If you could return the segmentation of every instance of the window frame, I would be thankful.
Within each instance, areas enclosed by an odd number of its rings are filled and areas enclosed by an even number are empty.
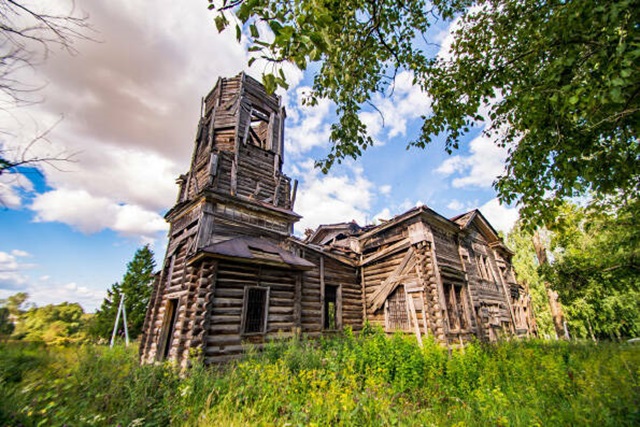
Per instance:
[[[448,320],[450,331],[455,332],[466,332],[471,330],[471,323],[469,310],[468,289],[466,286],[460,286],[453,283],[444,283],[443,288]],[[453,328],[454,320],[458,327]]]
[[[270,292],[270,287],[257,285],[249,285],[244,287],[243,305],[241,323],[241,335],[248,336],[263,335],[267,333],[269,308]],[[265,293],[263,309],[262,327],[260,331],[246,331],[248,325],[248,321],[247,317],[249,313],[250,304],[249,297],[251,290],[258,290]]]
[[[335,285],[325,284],[324,287],[322,297],[322,326],[323,330],[328,331],[336,331],[342,329],[342,284]],[[327,325],[328,317],[329,312],[327,304],[327,289],[329,288],[335,289],[335,299],[334,303],[335,321],[335,328],[332,328]]]
[[[180,304],[180,298],[168,298],[165,303],[162,325],[156,349],[156,358],[159,362],[169,358],[171,351],[172,342],[175,334],[177,322],[179,314]]]
[[[385,301],[385,310],[384,308],[385,316],[385,331],[391,333],[398,331],[405,332],[411,332],[413,327],[412,322],[411,315],[407,301],[408,295],[405,284],[400,284],[388,295]],[[406,316],[406,328],[391,328],[391,298],[398,292],[401,287],[404,294],[404,312]]]

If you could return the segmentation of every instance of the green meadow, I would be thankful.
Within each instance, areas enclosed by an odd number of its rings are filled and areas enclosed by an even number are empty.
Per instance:
[[[461,349],[448,349],[428,341],[421,349],[412,337],[397,335],[388,338],[380,329],[367,328],[357,336],[347,331],[342,336],[316,340],[290,340],[270,343],[262,352],[251,351],[242,360],[223,366],[203,368],[195,353],[192,367],[182,371],[168,363],[139,366],[136,346],[111,348],[95,345],[47,346],[17,342],[0,344],[0,425],[5,426],[298,426],[408,426],[568,426],[587,425],[610,426],[640,425],[640,345],[627,343],[558,342],[536,340],[503,342],[495,345],[473,343]]]

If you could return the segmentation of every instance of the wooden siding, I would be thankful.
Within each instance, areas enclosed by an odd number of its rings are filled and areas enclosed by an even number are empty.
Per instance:
[[[268,339],[283,336],[290,336],[295,332],[294,305],[297,277],[299,273],[290,270],[273,268],[245,263],[237,263],[226,261],[221,261],[218,266],[216,283],[209,318],[209,326],[204,351],[205,363],[222,362],[241,355],[244,350],[244,345],[249,343],[258,347],[262,346]],[[269,289],[269,293],[266,334],[244,334],[241,329],[246,286],[254,286]]]

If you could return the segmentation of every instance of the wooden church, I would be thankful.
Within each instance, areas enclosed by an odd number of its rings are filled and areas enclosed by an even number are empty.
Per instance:
[[[179,192],[176,204],[165,216],[170,225],[168,246],[162,270],[157,274],[144,325],[140,350],[143,363],[170,359],[184,366],[194,353],[201,355],[205,363],[218,363],[240,356],[248,344],[259,346],[270,339],[301,334],[312,336],[336,332],[347,326],[358,332],[365,322],[382,325],[389,333],[399,330],[414,334],[419,341],[429,336],[447,345],[459,345],[473,337],[489,341],[502,337],[535,335],[535,325],[528,291],[516,282],[511,263],[512,253],[478,210],[448,219],[422,205],[379,225],[362,227],[352,222],[321,226],[301,240],[293,236],[293,224],[301,218],[294,211],[297,183],[283,174],[285,112],[277,95],[269,95],[260,83],[243,73],[232,78],[220,79],[204,100],[190,170],[178,178]]]

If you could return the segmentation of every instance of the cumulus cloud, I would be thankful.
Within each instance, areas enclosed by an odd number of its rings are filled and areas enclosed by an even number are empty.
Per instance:
[[[392,188],[392,186],[390,185],[383,185],[379,187],[379,192],[384,195],[388,195],[391,194]]]
[[[318,104],[314,106],[303,105],[303,100],[312,88],[304,86],[296,89],[296,94],[295,103],[290,102],[288,110],[287,125],[285,133],[285,145],[286,153],[293,156],[301,156],[316,147],[324,147],[329,144],[330,130],[330,125],[327,120],[330,114],[331,104],[329,100],[325,99],[318,100]]]
[[[495,180],[504,170],[504,164],[507,154],[507,149],[496,146],[488,136],[481,134],[469,143],[469,155],[455,155],[445,160],[435,171],[446,176],[456,175],[452,182],[453,187],[460,188],[473,186],[484,188],[490,187]]]
[[[315,229],[318,225],[351,221],[354,220],[360,224],[365,224],[369,218],[368,212],[375,196],[373,183],[365,177],[361,168],[353,166],[346,166],[337,171],[332,170],[328,175],[324,175],[313,167],[313,160],[308,160],[297,167],[294,174],[302,177],[296,201],[295,210],[304,217],[296,226],[296,231],[299,235],[307,228]]]
[[[132,148],[108,147],[97,143],[88,151],[80,153],[76,156],[76,161],[65,166],[63,170],[51,170],[47,172],[48,184],[55,188],[62,188],[82,190],[88,192],[94,197],[102,197],[110,199],[115,203],[124,203],[137,205],[144,209],[151,210],[166,210],[174,202],[178,190],[174,180],[181,172],[173,161],[157,153]],[[190,151],[190,147],[185,147],[185,151]]]
[[[106,295],[105,290],[97,290],[74,282],[62,283],[53,283],[37,282],[27,288],[27,292],[31,301],[36,301],[39,306],[51,304],[58,304],[70,301],[79,303],[86,312],[91,312],[98,308]],[[55,286],[55,292],[50,291]]]
[[[505,205],[501,204],[497,198],[494,198],[489,201],[480,207],[479,209],[495,229],[507,233],[512,229],[519,216],[517,208],[511,208]]]
[[[447,209],[448,208],[455,211],[459,211],[463,209],[465,205],[461,202],[455,199],[454,199],[447,205]]]
[[[405,136],[408,122],[421,116],[430,114],[431,99],[417,86],[413,84],[413,73],[406,71],[397,74],[393,87],[393,92],[391,96],[374,95],[372,102],[379,111],[367,111],[360,113],[360,118],[367,127],[370,134],[378,140],[382,138],[391,139],[397,136]]]
[[[102,302],[106,294],[104,290],[93,289],[87,286],[80,285],[75,282],[60,283],[50,280],[46,276],[34,281],[25,279],[23,283],[16,287],[12,288],[4,288],[0,285],[0,298],[6,298],[18,292],[26,292],[29,296],[28,302],[41,306],[52,304],[59,304],[65,302],[78,302],[86,312],[91,312],[96,310]]]
[[[12,250],[11,253],[0,251],[0,289],[3,290],[12,290],[10,291],[22,290],[27,284],[29,280],[22,270],[33,268],[33,264],[23,262],[20,258],[28,257],[30,255],[27,252],[19,250]]]
[[[21,173],[7,173],[6,171],[0,175],[0,207],[11,209],[17,209],[22,207],[22,193],[33,190],[33,183]]]
[[[42,102],[30,108],[0,115],[1,126],[12,137],[2,139],[3,150],[21,151],[33,137],[48,129],[47,140],[30,147],[29,157],[72,155],[72,161],[50,167],[41,164],[46,183],[53,191],[37,196],[30,208],[35,209],[38,221],[61,221],[87,233],[110,227],[122,235],[133,236],[138,232],[145,238],[166,227],[157,213],[167,209],[173,204],[177,190],[173,179],[187,170],[200,111],[200,98],[207,94],[219,77],[237,74],[246,67],[247,55],[243,45],[236,42],[232,32],[218,34],[206,5],[199,2],[178,3],[170,0],[159,0],[154,3],[154,13],[150,15],[147,4],[122,0],[107,2],[76,0],[77,8],[87,12],[95,32],[89,34],[95,41],[76,42],[77,56],[56,51],[28,77],[36,87],[42,86]],[[0,180],[0,199],[7,208],[18,208],[22,205],[20,187],[3,176]],[[93,215],[82,218],[73,210]],[[297,75],[295,71],[286,69],[292,79]],[[62,2],[51,7],[66,7]]]
[[[104,197],[96,197],[84,190],[57,189],[36,196],[30,208],[36,212],[35,222],[61,222],[69,225],[85,233],[94,233],[109,228],[124,236],[133,237],[139,236],[148,239],[153,239],[158,232],[167,230],[168,226],[161,216],[155,212],[145,210],[136,205],[118,204]]]
[[[85,310],[93,311],[99,306],[105,295],[105,291],[91,288],[74,282],[64,283],[58,283],[47,275],[42,275],[38,278],[31,278],[28,272],[37,268],[37,264],[31,262],[31,253],[18,249],[14,249],[9,252],[0,251],[0,298],[6,298],[18,292],[26,292],[29,296],[29,301],[35,302],[39,306],[50,304],[57,304],[67,301],[79,302]]]
[[[460,201],[456,199],[453,199],[445,206],[449,209],[458,213],[467,212],[474,209],[478,206],[478,201],[477,199],[465,201]]]

